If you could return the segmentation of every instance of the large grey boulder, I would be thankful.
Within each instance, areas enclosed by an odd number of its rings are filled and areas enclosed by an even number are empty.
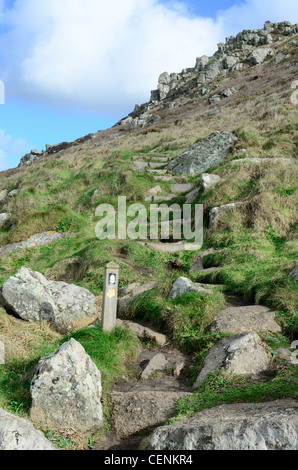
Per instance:
[[[206,289],[205,289],[198,284],[197,283],[193,283],[190,279],[183,277],[179,277],[175,282],[172,287],[169,297],[169,299],[175,299],[181,295],[182,295],[188,292],[199,292],[205,294],[210,294],[211,292]]]
[[[215,320],[211,326],[211,331],[216,332],[233,333],[256,332],[258,333],[263,332],[281,332],[281,327],[275,322],[275,313],[266,307],[258,305],[248,306],[230,307],[218,313]]]
[[[225,131],[223,132],[216,132],[201,140],[186,150],[181,154],[170,162],[166,168],[176,174],[198,175],[204,173],[211,167],[215,166],[224,160],[235,143],[237,139],[233,133],[229,131]]]
[[[53,450],[58,450],[50,441],[46,439],[42,432],[34,428],[33,424],[29,420],[22,419],[9,413],[2,409],[0,409],[0,450],[12,451]]]
[[[71,428],[82,433],[90,433],[98,431],[102,427],[103,421],[101,398],[102,389],[101,384],[101,373],[86,352],[82,345],[73,339],[65,343],[53,354],[46,356],[39,361],[30,388],[32,400],[30,412],[30,418],[35,424],[44,429],[66,430]]]
[[[202,411],[190,418],[155,430],[151,438],[151,450],[158,450],[275,450],[298,450],[298,402],[290,399],[263,403],[252,404],[242,403],[223,405]]]
[[[210,372],[217,371],[224,371],[239,375],[249,374],[254,375],[267,369],[270,363],[270,359],[269,355],[262,345],[260,337],[255,333],[249,332],[236,335],[223,339],[214,345],[209,351],[208,355],[205,359],[203,367],[193,387],[193,388],[197,388],[203,383]]]
[[[96,319],[97,315],[95,304],[96,299],[94,295],[84,288],[62,282],[48,281],[42,274],[27,268],[22,267],[17,273],[6,281],[0,289],[0,304],[8,310],[24,320],[31,322],[43,320],[51,322],[56,329],[62,332],[80,328],[89,324]]]

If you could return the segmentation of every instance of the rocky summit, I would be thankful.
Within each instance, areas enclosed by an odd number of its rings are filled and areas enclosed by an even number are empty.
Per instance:
[[[76,140],[33,150],[22,157],[18,167],[0,173],[0,450],[89,450],[118,451],[273,450],[297,450],[298,412],[297,404],[298,298],[297,222],[298,140],[297,113],[298,61],[298,24],[266,22],[262,29],[242,31],[220,43],[212,56],[193,57],[194,67],[177,72],[162,72],[148,102],[139,105],[111,128],[84,136]],[[199,229],[203,233],[202,246],[196,244],[197,214],[203,215]],[[116,220],[103,219],[109,209]],[[119,210],[126,200],[126,212]]]

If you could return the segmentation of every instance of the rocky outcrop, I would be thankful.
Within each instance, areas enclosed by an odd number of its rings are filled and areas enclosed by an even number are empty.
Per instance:
[[[46,430],[53,429],[62,430],[73,429],[81,433],[92,433],[97,431],[102,427],[103,419],[101,400],[101,373],[86,352],[82,345],[73,339],[72,339],[60,347],[56,352],[41,359],[36,369],[30,388],[32,400],[30,412],[30,419],[37,425]]]
[[[42,432],[34,428],[33,424],[29,420],[22,419],[7,412],[0,408],[0,450],[13,451],[23,451],[58,450],[50,441],[46,439]]]
[[[96,319],[97,315],[95,304],[96,299],[94,295],[84,288],[62,282],[48,281],[42,274],[23,267],[13,276],[6,281],[0,289],[0,304],[10,312],[12,312],[20,318],[30,322],[45,320],[51,323],[58,331],[65,332],[86,326]]]
[[[158,450],[258,450],[298,450],[298,403],[293,400],[281,400],[279,401],[255,404],[241,404],[223,405],[202,411],[190,418],[155,430],[151,438],[151,450]]]
[[[213,133],[206,138],[199,141],[170,162],[166,169],[176,174],[183,175],[181,174],[190,175],[199,175],[205,172],[211,167],[215,166],[224,160],[237,140],[237,138],[231,131],[225,131],[223,132],[217,132]]]
[[[262,345],[260,337],[255,333],[250,332],[241,334],[225,338],[214,345],[209,351],[208,355],[205,360],[203,367],[193,387],[193,388],[197,388],[203,383],[210,372],[217,371],[224,371],[238,375],[249,374],[256,374],[267,369],[270,363],[270,359],[269,355]]]
[[[276,333],[281,331],[281,327],[275,322],[275,312],[270,311],[270,309],[266,307],[258,305],[254,305],[252,306],[230,307],[218,313],[215,320],[211,326],[211,331],[215,332],[232,333],[256,332],[258,333],[271,331]]]

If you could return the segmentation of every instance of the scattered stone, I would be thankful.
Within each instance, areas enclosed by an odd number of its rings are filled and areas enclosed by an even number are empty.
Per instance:
[[[203,173],[211,167],[216,165],[225,159],[233,145],[234,145],[237,139],[233,133],[229,131],[225,131],[223,132],[215,132],[205,139],[203,139],[189,148],[169,163],[167,169],[174,172],[176,174],[198,175]]]
[[[5,226],[7,223],[11,218],[11,214],[9,213],[3,213],[1,214],[0,215],[0,229],[5,227]]]
[[[209,104],[212,104],[210,105],[217,103],[219,103],[221,100],[221,96],[219,95],[213,95],[213,96],[209,98]]]
[[[298,264],[297,264],[294,269],[293,269],[289,275],[290,279],[294,280],[294,281],[298,286]]]
[[[213,188],[221,179],[218,175],[203,173],[201,177],[201,183],[204,191],[206,191]]]
[[[13,415],[0,408],[0,450],[13,451],[51,450],[49,451],[59,450],[48,440],[47,440],[42,432],[34,428],[31,422]]]
[[[5,365],[5,348],[4,344],[0,339],[0,365]]]
[[[186,365],[185,361],[183,360],[176,362],[174,373],[173,372],[174,377],[180,377],[181,374]]]
[[[133,322],[119,319],[117,321],[117,325],[128,328],[131,332],[135,334],[141,341],[152,341],[158,345],[159,346],[163,346],[168,342],[167,337],[163,334],[157,332],[149,328]]]
[[[291,351],[285,348],[278,348],[274,350],[275,353],[277,358],[280,359],[284,360],[288,362],[291,362],[292,360],[292,355]]]
[[[141,375],[141,378],[147,380],[150,376],[150,375],[157,371],[161,371],[167,367],[168,366],[168,362],[164,355],[162,354],[157,354],[152,358],[146,366]]]
[[[37,158],[34,154],[33,156],[30,152],[30,154],[26,154],[22,157],[18,166],[18,168],[20,168],[28,165],[33,162],[37,160]]]
[[[228,97],[232,96],[232,95],[237,93],[237,90],[233,87],[229,88],[228,88],[222,91],[220,95],[223,97]]]
[[[20,191],[16,189],[14,190],[13,190],[8,193],[8,197],[11,198],[16,196],[19,192]]]
[[[227,212],[232,212],[239,206],[243,204],[241,203],[231,203],[220,207],[216,207],[211,210],[209,214],[210,220],[210,227],[212,227],[215,225],[217,217],[221,214]]]
[[[7,244],[0,248],[0,255],[5,254],[12,253],[26,248],[32,248],[37,246],[41,246],[50,244],[59,240],[65,236],[65,233],[51,232],[43,232],[45,233],[36,234],[24,241],[11,244]]]
[[[216,332],[232,333],[257,332],[281,332],[281,328],[275,321],[275,312],[270,311],[270,309],[266,307],[257,305],[250,306],[230,307],[218,313],[216,319],[211,326],[211,331]]]
[[[205,250],[202,252],[200,252],[196,255],[194,263],[190,269],[190,273],[197,271],[201,271],[204,270],[203,261],[204,257],[205,257],[215,252],[214,248],[210,248],[210,249]]]
[[[148,192],[150,195],[150,196],[154,196],[159,194],[162,193],[162,190],[160,186],[156,186],[156,187],[150,189]]]
[[[41,273],[35,272],[28,268],[22,267],[15,275],[11,277],[4,283],[0,289],[0,304],[8,310],[24,320],[30,322],[45,320],[51,323],[58,331],[65,332],[76,329],[82,328],[88,325],[97,318],[97,311],[95,305],[96,297],[86,289],[63,282],[48,281]]]
[[[0,206],[4,204],[5,204],[6,201],[8,196],[8,192],[5,188],[4,190],[0,191]]]
[[[205,360],[203,367],[193,387],[194,388],[198,388],[205,380],[208,374],[213,371],[220,371],[220,370],[239,375],[248,374],[256,374],[267,369],[270,363],[269,355],[262,345],[260,337],[256,333],[248,332],[225,338],[214,345],[209,351],[208,355]]]
[[[65,343],[53,354],[46,356],[39,361],[30,388],[32,400],[30,412],[30,419],[37,425],[46,430],[52,429],[61,430],[73,429],[82,433],[93,433],[102,428],[103,418],[101,402],[101,374],[92,360],[86,353],[82,345],[73,339]]]
[[[204,410],[189,418],[155,430],[151,438],[150,450],[225,450],[298,450],[298,402],[290,399],[271,402],[247,404],[248,403],[227,404]]]
[[[143,391],[135,390],[130,392],[113,392],[110,397],[112,408],[113,423],[117,434],[123,436],[127,436],[142,432],[149,431],[157,426],[164,424],[166,420],[173,416],[175,411],[175,402],[185,396],[190,394],[186,392],[168,391]]]
[[[199,292],[205,294],[210,294],[210,291],[207,290],[203,288],[198,284],[194,283],[189,279],[184,277],[179,277],[175,282],[172,287],[171,293],[170,294],[169,299],[175,299],[179,296],[184,294],[188,292],[194,291]]]
[[[126,296],[132,292],[135,289],[141,285],[138,283],[133,283],[121,288],[120,287],[118,294],[119,298]]]

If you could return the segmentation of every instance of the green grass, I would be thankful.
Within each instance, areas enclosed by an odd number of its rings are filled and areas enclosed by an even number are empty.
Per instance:
[[[289,367],[281,370],[267,382],[255,383],[247,376],[234,376],[219,372],[215,372],[208,375],[203,385],[190,396],[180,399],[176,404],[176,417],[171,422],[190,417],[203,410],[224,404],[241,403],[257,403],[288,398],[298,399],[297,384],[298,386],[298,375],[297,368]]]

